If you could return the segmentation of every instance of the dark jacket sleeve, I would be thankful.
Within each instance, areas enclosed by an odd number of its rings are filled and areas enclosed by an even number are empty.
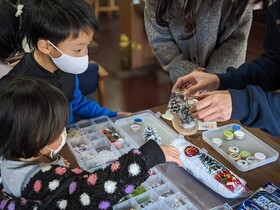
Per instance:
[[[269,133],[275,136],[280,136],[280,112],[279,108],[280,100],[280,94],[277,92],[270,92],[280,89],[280,24],[278,23],[280,18],[280,2],[278,1],[267,10],[267,26],[264,43],[265,54],[261,56],[252,62],[244,64],[237,69],[232,68],[228,68],[226,74],[217,74],[220,80],[220,85],[219,89],[229,89],[232,99],[233,112],[232,113],[231,119],[238,119],[245,125],[260,128]]]
[[[219,89],[226,89],[230,88],[239,89],[244,89],[248,85],[259,85],[263,90],[268,91],[272,91],[276,90],[280,88],[280,38],[279,40],[280,32],[280,2],[278,1],[268,8],[267,13],[267,25],[264,42],[264,46],[265,54],[264,54],[256,59],[251,63],[246,63],[236,69],[231,67],[227,69],[227,74],[217,74],[221,81]]]
[[[22,194],[25,199],[39,200],[43,200],[56,192],[60,185],[64,185],[65,187],[63,191],[48,205],[48,209],[58,209],[67,206],[65,209],[111,209],[121,198],[130,193],[138,186],[146,180],[149,176],[149,168],[154,165],[165,161],[163,153],[158,145],[154,141],[149,141],[138,149],[135,149],[124,155],[104,169],[97,170],[92,173],[85,172],[80,169],[69,169],[56,165],[46,167],[39,172],[29,181]],[[31,205],[30,202],[28,208],[23,207],[19,209],[30,209]],[[77,179],[72,180],[72,176],[77,176]],[[70,183],[66,182],[70,179]]]

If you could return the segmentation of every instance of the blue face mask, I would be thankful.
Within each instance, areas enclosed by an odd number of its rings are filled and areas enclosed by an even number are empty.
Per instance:
[[[49,55],[56,66],[61,70],[67,73],[76,74],[80,74],[84,72],[85,72],[88,67],[88,63],[89,59],[88,54],[84,56],[78,57],[76,57],[70,56],[64,53],[54,45],[54,44],[47,40],[49,44],[50,44],[63,55],[57,58],[52,57],[49,53]]]

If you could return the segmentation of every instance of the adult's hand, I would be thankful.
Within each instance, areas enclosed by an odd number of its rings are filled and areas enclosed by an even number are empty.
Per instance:
[[[218,89],[220,82],[220,81],[217,75],[213,74],[206,73],[201,71],[193,71],[193,72],[185,76],[179,78],[173,87],[172,91],[175,91],[179,89],[181,90],[185,89],[184,95],[187,96],[193,95],[197,92],[207,90],[214,90]]]
[[[208,122],[211,121],[218,121],[220,122],[229,120],[231,116],[232,112],[232,100],[229,91],[211,91],[213,92],[208,92],[197,95],[198,102],[190,108],[190,112],[193,118],[198,119],[202,121]]]

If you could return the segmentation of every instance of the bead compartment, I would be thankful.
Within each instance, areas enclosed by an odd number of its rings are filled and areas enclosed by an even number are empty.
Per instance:
[[[91,172],[99,168],[103,168],[108,164],[120,157],[121,155],[126,153],[133,148],[136,148],[137,146],[133,140],[128,136],[116,127],[112,121],[106,116],[101,117],[87,120],[83,120],[71,125],[67,127],[67,131],[69,135],[67,137],[67,144],[70,150],[73,154],[79,165],[82,169]]]

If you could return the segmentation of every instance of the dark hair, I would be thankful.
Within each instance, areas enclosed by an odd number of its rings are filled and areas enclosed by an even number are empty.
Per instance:
[[[0,0],[0,60],[3,60],[9,57],[13,56],[18,52],[23,52],[22,43],[23,37],[19,35],[18,30],[19,32],[19,20],[20,18],[15,16],[17,10],[15,5],[14,5],[10,2],[7,0]]]
[[[24,6],[23,19],[23,23],[21,33],[27,36],[27,42],[31,48],[36,47],[38,40],[41,38],[50,40],[52,43],[56,45],[60,42],[70,37],[77,38],[81,31],[88,33],[92,30],[92,31],[97,30],[98,26],[97,20],[94,14],[91,6],[83,0],[22,0],[21,2]]]
[[[0,149],[2,154],[5,159],[14,160],[21,158],[28,158],[38,156],[41,149],[58,138],[66,124],[69,114],[68,101],[62,92],[58,89],[38,79],[24,77],[13,80],[7,80],[1,81],[0,86]]]
[[[182,19],[185,29],[185,34],[182,34],[181,39],[189,39],[195,34],[197,25],[196,21],[199,10],[202,3],[210,7],[214,0],[184,0],[184,4],[182,14]],[[173,0],[157,0],[156,13],[156,18],[157,24],[163,27],[167,27],[169,24],[168,19],[172,19],[172,15],[170,12],[172,5]],[[247,5],[249,0],[235,0],[232,3],[232,0],[228,0],[226,7],[231,10],[229,17],[228,24],[232,24],[240,18],[244,11]],[[256,0],[255,3],[262,2],[265,10],[271,1],[276,1],[274,0]]]

